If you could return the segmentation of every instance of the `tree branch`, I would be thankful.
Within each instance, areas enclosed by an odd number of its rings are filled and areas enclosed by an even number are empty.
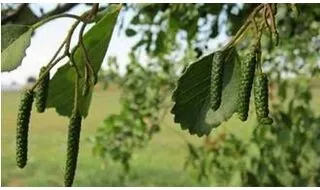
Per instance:
[[[70,10],[79,4],[77,3],[66,3],[64,4],[58,4],[55,9],[52,10],[48,12],[40,17],[40,20],[47,17],[54,15],[59,14],[66,12]]]
[[[66,3],[64,4],[59,4],[52,10],[44,14],[39,18],[36,20],[41,20],[48,17],[66,12],[78,5],[78,3]],[[19,14],[23,12],[21,11],[28,6],[28,3],[24,3],[20,5],[15,9],[16,10],[11,11],[6,15],[2,15],[1,21],[1,25],[4,25],[11,21],[14,21],[18,16],[19,18]],[[31,25],[33,24],[37,21],[34,21],[34,23],[30,23]]]

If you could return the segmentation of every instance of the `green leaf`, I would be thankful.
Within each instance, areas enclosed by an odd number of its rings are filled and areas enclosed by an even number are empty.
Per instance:
[[[161,54],[162,53],[166,53],[166,44],[165,46],[166,40],[166,35],[164,31],[160,31],[157,36],[157,38],[155,42],[156,47],[154,51],[155,51],[155,55]]]
[[[30,44],[31,37],[32,33],[32,29],[28,26],[22,25],[6,25],[1,27],[1,71],[9,71],[13,70],[19,66],[21,64],[22,60],[25,56],[25,51],[28,47]]]
[[[214,53],[208,55],[193,63],[180,78],[176,89],[173,94],[173,100],[175,104],[171,111],[175,115],[174,120],[176,123],[180,123],[182,129],[188,129],[190,134],[196,134],[200,136],[209,134],[213,128],[219,126],[224,121],[228,120],[236,110],[236,102],[240,76],[241,72],[240,63],[237,58],[237,54],[236,50],[232,49],[230,50],[230,55],[226,57],[224,67],[224,73],[221,106],[215,111],[209,108],[212,106],[209,104],[210,100],[210,80],[213,57]]]
[[[170,35],[176,36],[176,34],[179,30],[180,29],[179,26],[179,22],[176,17],[172,16],[172,18],[171,16],[169,20],[168,18],[169,25],[168,23],[168,28],[170,32]]]
[[[100,19],[84,36],[83,40],[89,56],[90,62],[95,73],[97,74],[100,69],[101,65],[106,53],[112,34],[120,9],[120,5],[110,5],[103,18]],[[47,107],[55,108],[58,114],[65,116],[71,116],[73,105],[76,73],[74,67],[70,66],[70,64],[66,64],[59,69],[50,81]],[[88,111],[90,106],[92,93],[94,85],[89,86],[89,91],[87,95],[83,96],[81,92],[85,83],[84,77],[79,80],[80,86],[78,93],[79,95],[78,105],[80,113],[85,117],[88,115]],[[75,52],[75,62],[80,70],[80,73],[84,76],[84,57],[83,52],[78,49]]]
[[[283,101],[286,99],[287,95],[287,85],[288,87],[287,81],[284,81],[279,84],[279,88],[278,95],[281,99]]]
[[[141,14],[136,14],[131,20],[131,24],[135,25],[139,24],[139,15]]]
[[[128,37],[132,37],[132,36],[136,35],[137,32],[134,30],[130,28],[128,28],[128,30],[127,28],[125,32]]]
[[[30,27],[29,26],[21,25],[15,25],[9,24],[11,25],[7,25],[1,26],[1,51],[5,50],[10,44],[11,44],[24,33],[28,31]]]
[[[218,19],[216,19],[212,25],[211,28],[211,32],[210,37],[212,38],[216,38],[218,36],[219,32],[218,27],[219,27],[218,23]]]

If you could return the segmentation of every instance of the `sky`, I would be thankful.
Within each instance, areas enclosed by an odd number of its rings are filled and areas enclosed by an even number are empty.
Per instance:
[[[37,77],[41,67],[48,64],[49,61],[52,57],[67,34],[68,30],[74,22],[74,19],[66,18],[61,18],[50,22],[37,29],[35,35],[32,37],[30,45],[26,52],[26,56],[23,60],[21,65],[16,69],[10,72],[1,73],[1,86],[2,88],[15,82],[20,85],[24,85],[28,77],[31,76]],[[109,56],[116,56],[120,67],[120,72],[124,71],[125,67],[129,60],[127,55],[137,39],[126,37],[122,32],[119,36],[119,27],[118,23],[115,27],[105,58]],[[39,5],[43,8],[45,12],[54,8],[56,4],[41,3],[39,4],[31,4],[30,7],[36,14],[39,14]],[[77,6],[67,13],[69,13],[80,15],[90,7],[80,4],[82,5]],[[68,61],[66,59],[53,68],[51,75],[62,65]],[[77,37],[75,35],[71,43],[72,48],[77,42]],[[129,18],[134,14],[129,12],[125,14]],[[106,59],[105,59],[103,65],[104,68],[106,64]],[[129,19],[126,19],[125,25],[127,25]],[[78,27],[75,34],[79,32],[79,27]]]
[[[10,72],[1,73],[1,89],[3,90],[8,88],[13,83],[18,83],[17,88],[27,83],[26,82],[28,77],[32,76],[37,78],[41,67],[48,64],[48,63],[66,36],[69,29],[75,20],[68,18],[60,18],[52,21],[37,29],[35,35],[32,37],[30,46],[26,51],[26,56],[23,60],[21,65],[16,69]],[[106,61],[108,56],[115,56],[119,64],[119,70],[123,75],[126,66],[129,62],[128,54],[132,48],[139,39],[139,37],[127,38],[122,29],[119,33],[119,21],[125,15],[120,12],[117,23],[114,29],[113,33],[102,67],[106,67]],[[222,25],[221,30],[218,37],[209,41],[208,44],[210,50],[216,49],[220,43],[224,44],[228,42],[228,36],[222,31],[226,30],[224,25]],[[30,7],[35,13],[40,15],[40,6],[46,12],[56,7],[56,3],[40,3],[38,4],[29,4]],[[77,6],[68,12],[73,14],[80,15],[91,7],[82,4]],[[130,11],[126,11],[124,22],[123,24],[125,29],[135,12],[128,10]],[[63,60],[56,66],[52,69],[51,76],[53,76],[55,71],[62,65],[66,63],[69,60],[67,58]],[[70,46],[73,47],[77,42],[77,37],[75,34]],[[226,17],[223,13],[219,18],[219,23]],[[79,30],[79,26],[75,32],[75,33],[76,35]],[[142,54],[142,60],[145,60]]]

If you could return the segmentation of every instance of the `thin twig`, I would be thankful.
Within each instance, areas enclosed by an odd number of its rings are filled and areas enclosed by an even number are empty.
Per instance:
[[[88,54],[83,41],[83,35],[86,25],[87,24],[83,24],[80,29],[79,36],[79,44],[82,49],[85,56],[85,60],[86,64],[90,64],[90,62]]]
[[[94,21],[97,14],[99,10],[99,3],[94,3],[91,9],[86,12],[82,15],[82,18],[87,21],[87,23],[93,22]]]
[[[262,22],[259,28],[259,34],[255,45],[258,51],[257,54],[258,71],[259,74],[262,73],[261,55],[261,40],[262,32],[264,28],[265,24],[266,23]]]
[[[270,32],[272,31],[272,30],[269,24],[268,20],[267,16],[268,18],[267,6],[265,6],[264,9],[264,21],[266,25]]]
[[[74,55],[74,53],[77,47],[74,48],[74,52],[73,50],[70,54],[70,47],[72,36],[77,26],[78,26],[80,22],[78,19],[72,26],[68,33],[67,38],[67,44],[66,44],[64,53],[68,56],[71,63],[71,65],[73,65],[76,71],[77,75],[79,75],[80,78],[82,78],[82,76],[80,72],[79,73],[79,68],[77,66],[75,62]]]
[[[65,48],[65,52],[63,53],[68,54],[69,54],[70,50],[70,45],[72,37],[72,35],[74,32],[74,31],[80,22],[78,19],[71,27],[71,29],[69,31],[66,40],[67,38],[67,42]]]
[[[53,15],[55,16],[48,17],[44,19],[39,22],[35,23],[36,24],[32,25],[32,29],[34,30],[46,23],[52,20],[59,18],[71,18],[82,21],[82,22],[86,22],[86,20],[85,20],[81,17],[76,15],[70,14],[59,14],[57,15]]]
[[[58,49],[55,53],[54,55],[51,59],[48,64],[49,65],[54,61],[62,49],[66,42],[66,38],[61,44]]]
[[[277,46],[279,41],[279,37],[276,27],[274,14],[275,12],[273,11],[271,6],[269,5],[271,4],[267,4],[267,6],[271,19],[271,26],[272,30],[275,35],[276,39],[276,46]]]
[[[84,66],[85,72],[84,71],[85,75],[85,82],[84,95],[86,94],[88,87],[89,83],[88,76],[89,76],[88,73],[88,69],[90,60],[89,60],[87,52],[83,42],[83,36],[84,30],[86,26],[86,24],[83,24],[80,30],[79,35],[78,46],[76,47],[79,47],[79,45],[82,49],[83,53],[85,57],[85,68]]]
[[[99,3],[94,3],[91,10],[90,15],[91,13],[90,17],[91,16],[93,20],[94,18],[98,12],[99,10]]]
[[[36,83],[32,86],[30,90],[33,91],[36,87],[43,79],[55,65],[59,62],[64,58],[67,56],[65,55],[61,55],[61,56],[57,58],[54,62],[51,63],[53,64],[48,65],[48,67],[39,78]]]
[[[89,63],[89,69],[91,69],[92,73],[93,73],[89,60],[87,52],[84,46],[84,44],[82,38],[84,32],[85,26],[86,28],[86,23],[84,23],[81,28],[79,33],[79,37],[78,44],[74,50],[74,51],[70,53],[72,54],[68,53],[71,62],[75,67],[76,71],[81,78],[81,76],[79,70],[75,62],[74,55],[76,50],[79,46],[80,44],[84,51],[85,56],[87,64],[86,63],[85,73],[85,77],[87,81],[87,67]],[[83,19],[87,20],[87,22],[90,22],[90,20],[94,20],[93,19],[96,15],[99,9],[99,3],[94,3],[91,10],[84,13],[81,17]],[[73,26],[72,29],[74,30],[79,23],[80,23],[79,19]],[[70,48],[66,46],[66,47],[65,51],[68,52]],[[70,31],[69,36],[70,36],[74,33]],[[95,79],[96,82],[96,77],[94,73]],[[96,83],[95,81],[94,83]],[[71,37],[70,38],[71,40]]]
[[[255,20],[255,17],[253,17],[252,19],[251,17],[253,24],[254,22],[254,26],[256,34],[258,34],[258,28],[257,24]]]
[[[97,76],[96,76],[91,64],[89,57],[88,52],[84,44],[83,40],[83,36],[84,30],[86,26],[86,24],[83,24],[82,28],[80,29],[79,36],[79,43],[83,51],[85,58],[85,62],[86,66],[90,71],[92,75],[94,80],[94,84],[95,84],[97,80]]]
[[[235,36],[232,39],[225,47],[223,50],[224,50],[231,47],[232,46],[233,46],[239,42],[243,36],[243,34],[247,29],[250,24],[251,24],[252,20],[251,18],[255,16],[264,6],[265,5],[261,4],[257,6],[248,17],[244,24],[241,27],[237,32]]]
[[[78,74],[81,79],[82,77],[82,76],[80,72],[79,73],[79,69],[76,64],[74,57],[75,51],[77,48],[76,46],[72,51],[72,52],[68,54],[68,56],[72,66],[74,66],[77,74],[77,76]]]
[[[261,44],[261,42],[260,44],[263,29],[265,25],[265,23],[263,22],[259,24],[261,25],[260,26],[258,30],[259,30],[258,35],[256,39],[255,46],[258,48],[260,48]]]
[[[71,63],[71,65],[75,67],[75,70],[77,74],[79,77],[80,78],[82,78],[82,75],[80,73],[78,68],[75,63],[73,56],[69,54],[68,56]]]
[[[85,70],[85,84],[82,94],[84,97],[87,93],[89,88],[89,76],[90,78],[88,71],[90,67],[91,69],[90,65],[90,61],[88,56],[87,51],[84,45],[83,40],[83,36],[84,30],[86,26],[86,24],[83,24],[80,30],[79,35],[78,46],[76,47],[79,47],[80,46],[82,50],[85,57],[85,62],[84,60],[85,64],[84,68]]]
[[[59,4],[52,10],[48,12],[40,17],[40,20],[54,15],[60,14],[66,12],[70,10],[79,4],[80,3],[67,3],[63,4]]]
[[[73,106],[74,113],[76,113],[77,115],[78,109],[78,95],[79,81],[79,77],[80,76],[76,75],[75,83],[75,87],[74,102],[74,108]]]

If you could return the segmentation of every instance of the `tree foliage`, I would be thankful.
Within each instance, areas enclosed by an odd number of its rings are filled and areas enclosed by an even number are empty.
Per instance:
[[[182,76],[179,80],[183,80],[192,71],[197,71],[194,67],[199,66],[198,73],[190,77],[190,83],[185,83],[186,87],[179,86],[184,90],[192,87],[191,82],[195,83],[201,81],[199,77],[209,71],[211,66],[209,63],[212,59],[212,55],[203,56],[199,61],[209,59],[200,63],[195,62],[185,71],[186,66],[197,58],[214,48],[208,42],[225,33],[230,35],[234,35],[245,21],[249,14],[257,5],[245,4],[241,6],[229,4],[215,4],[211,6],[205,6],[205,4],[160,4],[156,5],[129,5],[125,8],[135,10],[135,14],[127,28],[123,29],[128,37],[135,37],[140,39],[132,49],[132,54],[140,54],[144,51],[149,59],[158,60],[158,64],[161,65],[163,58],[169,57],[174,60],[183,60],[178,68],[185,73],[181,76],[180,72],[176,72],[175,78]],[[277,5],[278,11],[276,18],[276,23],[278,30],[280,43],[278,47],[274,47],[275,40],[271,33],[266,32],[262,34],[261,48],[262,50],[263,69],[267,71],[273,85],[277,80],[280,86],[279,91],[285,92],[288,87],[282,85],[288,81],[282,79],[287,72],[289,67],[291,72],[296,72],[297,75],[314,73],[318,75],[318,67],[315,57],[319,58],[316,48],[318,48],[315,39],[319,39],[319,35],[314,31],[319,28],[317,21],[319,14],[318,8],[313,8],[308,5]],[[307,17],[310,22],[312,27],[304,22],[302,26],[304,34],[303,41],[298,33],[290,36],[286,36],[294,26],[286,22],[287,16],[299,23],[303,21],[303,17]],[[256,184],[244,183],[239,183],[239,185],[289,185],[282,183],[276,183],[269,178],[264,181],[256,181]],[[193,106],[192,109],[182,109],[190,115],[179,116],[182,119],[189,120],[200,115],[194,113],[198,110]],[[238,48],[241,55],[244,55],[250,42],[250,38],[246,38]],[[305,58],[302,64],[304,68],[309,68],[307,73],[297,69],[297,60],[301,61],[301,57]],[[207,118],[214,122],[219,121],[213,116],[218,113],[210,110]],[[198,89],[190,90],[190,95],[203,91],[205,87],[197,84]],[[196,165],[197,170],[204,175],[207,175],[201,171],[209,170],[207,166]],[[126,91],[122,94],[127,95],[133,93],[141,88],[148,88],[148,86],[143,86],[131,91]],[[216,163],[221,165],[225,158],[231,162],[233,155],[230,158],[226,155]],[[102,125],[98,133],[100,138],[103,136],[100,130],[110,128],[110,125]],[[230,146],[237,150],[238,141],[232,141]],[[272,116],[276,117],[281,112],[274,108]],[[210,159],[211,157],[200,155],[197,162],[200,160]],[[227,18],[221,20],[221,24],[218,24],[219,17],[223,17],[222,14],[227,14]],[[299,11],[303,15],[296,16],[295,9],[299,10],[304,9],[303,13]],[[103,157],[114,154],[109,151],[103,151]],[[299,37],[303,42],[298,45],[290,41],[296,41]],[[192,129],[201,131],[201,127],[206,126],[202,124]],[[253,34],[254,29],[247,31],[248,35]],[[299,52],[306,52],[306,54],[295,54],[294,51]],[[189,95],[184,93],[181,98],[187,98]],[[227,26],[227,30],[223,31],[221,26]],[[229,98],[227,102],[232,104],[234,102]],[[230,176],[220,176],[221,179],[230,177]],[[309,51],[305,51],[305,47],[310,47]],[[98,143],[101,149],[103,143]],[[147,65],[144,69],[151,69]],[[230,91],[226,95],[234,93]],[[195,98],[197,102],[201,98]],[[217,134],[211,134],[214,138]],[[231,117],[233,112],[229,112]],[[134,126],[133,121],[130,126]],[[254,137],[253,138],[258,139],[261,137]],[[194,105],[200,105],[195,102]],[[192,151],[189,148],[191,156]],[[235,170],[229,170],[230,173]],[[251,175],[259,175],[255,173]],[[216,185],[219,183],[211,183]],[[206,133],[209,133],[208,128]]]
[[[273,117],[275,121],[273,125],[262,125],[255,122],[253,125],[254,130],[249,140],[245,140],[234,133],[226,134],[224,139],[218,138],[219,136],[213,137],[202,146],[198,147],[193,146],[186,164],[189,168],[195,168],[198,178],[204,180],[209,180],[212,184],[220,186],[319,186],[320,164],[318,159],[320,152],[318,146],[320,133],[318,125],[320,121],[320,117],[314,113],[310,105],[311,96],[309,86],[308,79],[302,77],[297,80],[291,81],[290,86],[293,91],[292,95],[286,98],[286,102],[277,102],[272,105],[273,109]],[[285,91],[289,91],[288,87]],[[280,87],[276,90],[279,91]]]
[[[110,159],[122,162],[126,173],[130,168],[130,160],[137,149],[145,147],[154,134],[160,130],[161,123],[170,108],[176,122],[191,134],[204,135],[222,140],[217,144],[207,147],[206,140],[203,146],[197,148],[188,142],[189,157],[187,161],[198,173],[199,178],[213,179],[212,185],[280,186],[319,185],[318,141],[319,131],[316,126],[320,119],[310,107],[311,98],[308,83],[311,78],[319,75],[319,28],[320,10],[318,6],[303,4],[198,4],[123,4],[122,18],[126,18],[126,14],[131,12],[133,15],[128,25],[124,26],[124,21],[118,18],[121,6],[113,5],[99,8],[98,4],[90,5],[91,9],[81,15],[59,14],[77,5],[63,5],[40,17],[34,15],[25,3],[15,8],[9,7],[1,13],[5,15],[2,26],[2,71],[11,71],[20,65],[34,31],[48,21],[62,17],[67,17],[76,19],[65,40],[30,91],[33,92],[50,70],[65,57],[69,57],[69,62],[59,68],[49,83],[49,90],[47,108],[55,108],[58,114],[70,117],[75,112],[80,114],[80,119],[87,116],[94,87],[99,79],[106,84],[115,83],[121,90],[121,113],[108,116],[91,139],[94,144],[93,152],[106,160]],[[124,75],[120,75],[116,59],[109,58],[109,69],[99,73],[114,28],[118,20],[121,33],[138,40],[129,53],[130,62]],[[259,123],[251,127],[255,129],[249,141],[244,141],[233,135],[225,134],[221,138],[211,131],[231,118],[237,111],[242,122],[254,116],[249,110],[251,102],[255,100]],[[264,80],[263,88],[255,87],[257,98],[250,101],[252,82],[260,76],[267,76],[278,91],[278,97],[282,102],[272,101],[271,117],[276,121],[271,125],[268,115],[268,80]],[[81,23],[77,46],[70,50],[70,42],[75,29]],[[67,185],[71,186],[76,166],[73,162],[71,175],[67,175]],[[216,42],[223,37],[230,38],[228,44]],[[292,98],[288,96],[289,83],[294,90]],[[85,26],[93,24],[92,28],[84,34]],[[21,19],[23,14],[29,15],[31,19]],[[60,57],[58,55],[61,50],[65,48]],[[77,143],[70,139],[69,144]],[[219,53],[225,55],[219,59]],[[17,55],[13,60],[11,54]],[[295,77],[291,81],[287,77]]]

